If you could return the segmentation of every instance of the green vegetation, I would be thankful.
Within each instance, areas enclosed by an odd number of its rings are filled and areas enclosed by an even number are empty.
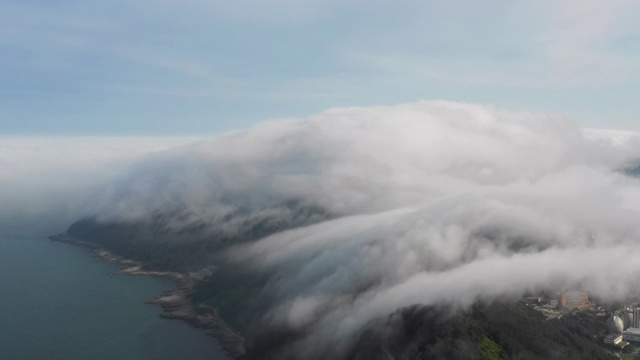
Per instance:
[[[180,272],[195,271],[209,264],[212,260],[213,255],[220,249],[220,245],[209,241],[205,233],[195,228],[188,231],[174,232],[164,229],[160,219],[143,223],[130,224],[126,223],[115,224],[111,223],[98,223],[90,219],[85,219],[75,223],[68,229],[67,234],[72,237],[101,247],[117,255],[142,262],[146,270],[175,271]]]
[[[522,303],[510,303],[506,304],[478,304],[465,312],[454,312],[446,307],[432,307],[416,306],[400,309],[391,315],[382,329],[374,327],[365,332],[349,357],[356,360],[381,360],[386,358],[378,354],[390,353],[395,359],[511,359],[515,360],[536,359],[557,359],[594,360],[617,359],[611,353],[598,345],[593,335],[604,331],[603,324],[596,322],[580,313],[568,315],[560,320],[545,320],[543,315]]]
[[[231,246],[253,241],[277,232],[296,227],[316,223],[330,217],[328,213],[320,208],[303,204],[297,201],[284,201],[273,208],[280,210],[275,216],[254,214],[257,209],[249,208],[238,208],[234,214],[230,214],[221,221],[235,224],[230,230],[228,226],[217,226],[197,222],[178,225],[171,225],[185,216],[178,208],[164,213],[157,213],[144,221],[130,222],[100,222],[92,218],[82,219],[71,225],[65,234],[71,237],[100,247],[110,251],[117,255],[142,262],[146,270],[173,271],[179,272],[196,271],[207,266],[219,263],[221,254]]]
[[[481,360],[501,360],[507,358],[501,346],[486,336],[484,335],[478,345]]]
[[[256,276],[252,274],[246,274],[236,271],[231,271],[224,269],[219,269],[214,275],[205,281],[196,284],[189,295],[189,296],[194,303],[202,303],[212,307],[216,308],[221,317],[237,329],[244,330],[248,329],[255,320],[255,317],[264,306],[264,302],[259,301],[259,292],[264,284],[265,278]]]

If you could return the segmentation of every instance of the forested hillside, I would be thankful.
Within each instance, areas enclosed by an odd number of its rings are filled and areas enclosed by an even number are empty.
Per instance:
[[[364,332],[350,356],[353,360],[424,359],[479,359],[488,360],[511,359],[553,359],[600,360],[617,358],[597,344],[596,336],[605,333],[604,324],[582,316],[578,313],[566,315],[560,319],[545,320],[544,316],[523,303],[496,303],[489,305],[477,304],[467,311],[453,314],[446,308],[415,306],[398,310],[388,318],[382,327],[374,327]]]

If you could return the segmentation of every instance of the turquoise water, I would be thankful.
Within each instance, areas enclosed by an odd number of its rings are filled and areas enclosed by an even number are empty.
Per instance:
[[[173,321],[160,318],[161,307],[143,303],[175,285],[169,281],[157,278],[109,275],[120,267],[98,260],[86,249],[45,239],[28,239],[0,238],[0,359],[119,359],[155,359],[160,360],[177,359],[212,360],[227,359],[214,339],[200,330],[192,328],[180,321]]]

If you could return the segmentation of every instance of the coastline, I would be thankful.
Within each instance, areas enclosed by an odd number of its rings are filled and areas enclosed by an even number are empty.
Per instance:
[[[213,273],[207,269],[194,273],[184,274],[166,271],[146,271],[140,262],[113,254],[97,245],[68,236],[64,234],[49,236],[50,240],[84,247],[89,249],[95,257],[107,262],[123,265],[123,269],[111,273],[115,275],[148,276],[163,277],[173,281],[179,287],[174,290],[168,290],[145,303],[149,304],[160,305],[163,310],[159,315],[163,318],[181,320],[196,328],[209,330],[207,334],[215,337],[222,349],[231,357],[235,359],[241,358],[245,353],[244,338],[222,319],[215,308],[200,304],[195,304],[189,299],[188,295],[194,284],[201,279]]]

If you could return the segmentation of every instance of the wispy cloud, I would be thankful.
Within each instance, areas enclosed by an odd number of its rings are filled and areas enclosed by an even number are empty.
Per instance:
[[[592,86],[596,87],[629,82],[639,76],[637,54],[630,55],[614,46],[617,40],[639,32],[633,20],[640,7],[633,1],[612,2],[596,0],[581,2],[573,1],[499,4],[494,3],[472,14],[463,9],[465,5],[457,3],[448,7],[426,6],[417,9],[416,14],[435,10],[440,17],[429,17],[416,25],[415,15],[409,15],[405,25],[395,27],[390,35],[381,33],[364,40],[365,47],[358,48],[358,41],[350,42],[344,54],[346,60],[367,68],[374,74],[394,74],[398,76],[413,76],[417,79],[439,78],[462,84],[472,83],[489,87],[536,88],[563,88],[579,86]],[[378,36],[395,39],[414,33],[422,35],[405,38],[406,45],[377,48],[371,45]]]
[[[6,95],[2,123],[9,124],[15,117],[22,124],[38,124],[43,113],[57,117],[60,127],[114,128],[118,122],[108,122],[108,112],[92,111],[108,103],[110,109],[126,109],[148,128],[174,129],[172,122],[179,118],[184,125],[198,127],[204,117],[219,119],[211,129],[236,127],[230,119],[243,119],[245,124],[280,116],[304,116],[331,106],[385,104],[431,98],[494,102],[509,106],[586,115],[603,123],[619,117],[632,124],[638,113],[631,95],[638,87],[640,54],[632,48],[640,30],[634,20],[640,9],[635,2],[572,1],[500,2],[404,2],[400,5],[383,0],[370,2],[309,1],[305,2],[282,1],[241,3],[217,1],[159,1],[92,3],[0,3],[0,43],[3,47],[0,92]],[[292,96],[298,101],[289,110],[283,107]],[[138,97],[112,96],[115,89]],[[76,103],[77,107],[61,107],[60,103]],[[10,128],[28,129],[28,125],[15,125]],[[127,127],[121,124],[118,133]]]
[[[623,81],[628,81],[629,74],[638,75],[638,60],[627,56],[612,45],[617,39],[627,36],[634,31],[635,18],[634,14],[639,14],[640,8],[635,1],[618,1],[614,2],[598,0],[591,1],[570,2],[560,3],[559,7],[552,12],[548,23],[551,27],[551,31],[545,31],[540,40],[545,44],[548,58],[554,75],[558,82],[563,81],[578,85],[601,84],[606,85]]]

